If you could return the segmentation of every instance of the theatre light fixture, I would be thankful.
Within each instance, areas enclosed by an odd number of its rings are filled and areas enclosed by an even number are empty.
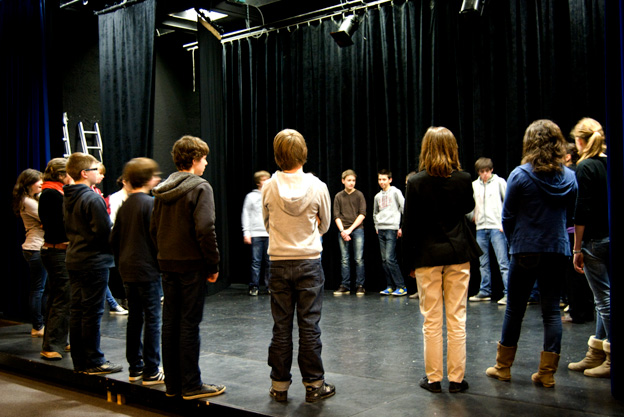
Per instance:
[[[461,8],[459,14],[480,13],[482,16],[486,0],[463,0]]]
[[[337,32],[331,32],[331,35],[339,46],[342,47],[353,45],[351,37],[357,30],[359,25],[359,20],[357,15],[353,14],[344,18]]]

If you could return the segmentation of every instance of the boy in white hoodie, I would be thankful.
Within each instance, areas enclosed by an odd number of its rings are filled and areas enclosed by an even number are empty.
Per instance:
[[[302,168],[307,159],[307,147],[303,136],[295,130],[287,129],[278,133],[274,139],[275,162],[283,171],[277,171],[262,189],[262,204],[265,227],[269,234],[268,254],[271,260],[269,286],[271,294],[271,309],[274,322],[273,335],[269,349],[268,362],[272,369],[270,395],[277,401],[286,401],[288,389],[291,383],[291,369],[293,352],[292,333],[294,315],[297,311],[299,334],[298,362],[306,392],[306,402],[313,402],[335,395],[335,386],[324,382],[324,371],[321,355],[320,323],[324,282],[324,275],[320,259],[322,248],[320,236],[328,230],[331,218],[330,199],[327,186],[312,174],[303,172]]]

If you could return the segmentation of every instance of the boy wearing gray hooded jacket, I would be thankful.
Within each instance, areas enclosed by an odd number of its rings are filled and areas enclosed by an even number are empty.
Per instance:
[[[299,332],[298,364],[306,390],[306,402],[314,402],[335,395],[335,386],[324,382],[324,371],[321,355],[320,323],[324,282],[324,275],[321,263],[322,244],[320,238],[329,228],[331,218],[330,199],[327,186],[312,174],[303,172],[302,168],[307,159],[307,147],[303,136],[295,130],[287,129],[278,133],[274,140],[275,161],[283,171],[277,171],[262,189],[262,200],[264,223],[269,235],[268,253],[271,260],[269,286],[271,294],[271,310],[274,322],[273,335],[269,349],[268,365],[272,367],[271,376],[272,384],[269,394],[277,401],[286,401],[288,389],[291,383],[291,368],[293,352],[292,333],[294,315],[296,310]]]

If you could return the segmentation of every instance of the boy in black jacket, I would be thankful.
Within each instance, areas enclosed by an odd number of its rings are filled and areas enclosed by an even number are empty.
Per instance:
[[[97,182],[99,162],[91,155],[82,153],[74,153],[68,158],[66,171],[74,180],[76,184],[63,186],[64,194],[63,214],[66,234],[69,242],[66,254],[66,264],[69,275],[71,291],[70,324],[70,332],[71,354],[75,371],[93,375],[120,372],[122,367],[107,361],[100,347],[100,325],[104,307],[105,294],[108,284],[109,268],[113,266],[113,258],[109,243],[111,223],[104,200],[90,188]]]
[[[161,314],[161,282],[155,247],[149,234],[150,222],[154,200],[149,194],[153,187],[160,181],[158,164],[150,158],[134,158],[126,164],[123,174],[124,181],[130,186],[129,196],[117,213],[116,220],[111,236],[111,241],[116,263],[125,286],[129,310],[127,329],[126,357],[129,364],[129,378],[131,382],[142,380],[142,385],[164,384],[164,373],[159,369],[160,361]],[[145,324],[143,343],[141,343],[141,335]]]
[[[198,364],[200,344],[199,325],[202,319],[205,296],[205,281],[216,282],[218,275],[219,254],[215,231],[215,212],[213,190],[209,183],[201,177],[207,164],[206,157],[210,151],[207,144],[199,138],[185,135],[175,143],[172,150],[173,160],[178,170],[153,190],[155,201],[150,230],[158,251],[158,261],[162,274],[164,301],[162,337],[162,353],[167,397],[180,395],[186,400],[218,395],[226,391],[224,385],[203,384]]]

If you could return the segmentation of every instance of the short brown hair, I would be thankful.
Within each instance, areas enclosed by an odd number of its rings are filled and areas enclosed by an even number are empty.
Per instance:
[[[254,173],[254,177],[253,178],[256,185],[260,184],[263,178],[270,178],[271,176],[269,172],[262,170]]]
[[[93,155],[79,152],[75,152],[69,156],[66,166],[66,170],[70,177],[77,181],[81,180],[81,172],[90,168],[94,164],[101,164]]]
[[[43,181],[63,182],[63,178],[67,175],[66,168],[67,162],[67,158],[52,158],[48,163],[44,172],[43,177]]]
[[[133,189],[141,188],[149,182],[154,176],[159,174],[160,170],[158,164],[153,159],[142,157],[135,158],[127,162],[123,171],[123,179],[131,185]]]
[[[562,171],[566,153],[566,142],[558,125],[550,120],[544,119],[533,121],[526,129],[523,141],[523,155],[522,164],[530,163],[534,172],[543,172],[545,173]]]
[[[341,177],[343,180],[348,176],[354,176],[357,180],[357,175],[355,171],[351,169],[346,169],[348,170],[343,171]]]
[[[586,146],[580,154],[579,162],[586,159],[599,155],[606,152],[606,146],[604,132],[600,123],[593,119],[589,118],[582,118],[575,126],[571,132],[570,135],[573,139],[578,138],[582,139],[586,142]]]
[[[307,154],[308,152],[305,140],[301,134],[297,131],[292,129],[284,129],[275,136],[273,144],[275,161],[282,170],[290,170],[303,165],[307,162]]]
[[[491,159],[490,158],[480,157],[475,163],[475,169],[477,173],[477,174],[482,170],[493,170],[493,163]]]
[[[384,175],[388,177],[388,179],[392,179],[392,172],[390,170],[386,169],[382,169],[378,171],[378,176],[380,175]]]
[[[200,138],[188,135],[185,135],[176,141],[173,146],[171,153],[173,158],[173,161],[178,170],[187,170],[191,168],[193,164],[193,161],[199,160],[203,157],[209,155],[209,146]]]
[[[456,139],[451,131],[444,127],[432,127],[428,129],[423,138],[419,162],[419,170],[426,170],[429,175],[441,177],[449,177],[454,170],[461,170],[458,154],[458,147]]]

